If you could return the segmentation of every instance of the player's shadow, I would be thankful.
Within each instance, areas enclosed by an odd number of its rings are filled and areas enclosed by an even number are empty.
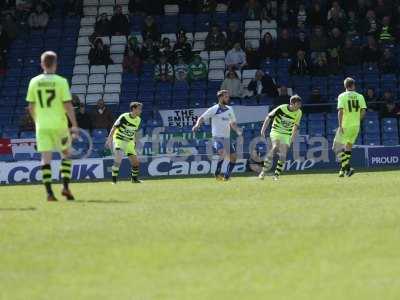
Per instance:
[[[116,200],[112,199],[110,200],[77,200],[73,202],[78,203],[84,203],[105,204],[127,204],[132,203],[132,202],[124,200]]]
[[[34,211],[38,209],[35,207],[20,207],[22,208],[14,207],[3,207],[5,208],[0,207],[0,212],[15,211]]]

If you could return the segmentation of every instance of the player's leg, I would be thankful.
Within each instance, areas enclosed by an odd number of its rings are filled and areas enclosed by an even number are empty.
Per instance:
[[[280,141],[279,146],[279,157],[274,173],[274,179],[278,179],[282,172],[283,171],[286,160],[287,154],[289,147],[289,143],[284,142]]]
[[[52,172],[51,168],[52,152],[55,147],[51,134],[51,131],[47,130],[37,130],[36,135],[37,147],[37,151],[41,153],[41,163],[42,177],[42,181],[45,187],[48,201],[57,201],[54,195],[51,184],[52,182]]]
[[[273,164],[273,160],[276,153],[278,152],[279,148],[279,140],[271,137],[271,143],[272,145],[270,150],[269,150],[263,163],[263,167],[261,173],[259,174],[259,178],[263,180],[267,172],[271,170]]]
[[[52,182],[52,172],[51,168],[52,152],[48,151],[44,152],[41,152],[41,163],[42,177],[42,181],[45,187],[47,195],[47,200],[50,201],[57,201],[57,200],[54,195],[51,184]]]
[[[128,157],[128,158],[131,164],[131,182],[134,183],[141,183],[141,180],[139,180],[139,171],[140,163],[138,159],[136,154],[130,154],[129,152]]]
[[[340,164],[339,177],[343,177],[345,172],[344,167],[346,163],[346,159],[344,139],[343,135],[337,129],[335,136],[332,149],[334,152]]]
[[[229,161],[228,165],[227,170],[224,176],[224,180],[229,180],[229,179],[234,168],[236,163],[237,158],[235,146],[229,141]],[[226,145],[227,146],[228,148],[228,145]]]
[[[226,156],[226,153],[225,153],[223,141],[222,141],[219,139],[215,139],[213,143],[213,147],[218,155],[219,158],[217,164],[216,169],[214,174],[216,179],[218,180],[222,180],[223,178],[221,175],[221,171],[225,156]]]
[[[62,159],[61,162],[60,171],[60,175],[62,180],[63,186],[62,195],[66,197],[67,200],[74,200],[74,198],[70,190],[69,185],[71,179],[72,167],[72,160],[70,159],[71,155],[71,137],[69,131],[62,132],[60,146]]]
[[[122,160],[125,153],[124,152],[125,145],[123,141],[117,139],[113,139],[113,148],[114,162],[112,168],[112,183],[115,184],[117,183],[118,175],[119,175],[119,171]]]

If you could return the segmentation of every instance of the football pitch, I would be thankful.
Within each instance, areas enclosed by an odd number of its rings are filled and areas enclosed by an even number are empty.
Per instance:
[[[296,300],[325,299],[400,299],[400,171],[359,173],[350,178],[338,178],[336,174],[312,174],[286,175],[276,182],[267,177],[263,182],[253,177],[235,177],[229,182],[217,182],[211,178],[193,178],[149,180],[138,186],[124,181],[115,186],[107,182],[73,184],[72,188],[78,200],[72,203],[60,198],[58,203],[46,203],[42,185],[0,186],[0,299],[175,299],[194,300],[217,299],[291,299]],[[58,195],[61,185],[54,185]]]

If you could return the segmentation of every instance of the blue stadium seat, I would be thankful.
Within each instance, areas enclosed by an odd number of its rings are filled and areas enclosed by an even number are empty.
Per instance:
[[[364,133],[371,134],[379,134],[380,131],[379,122],[378,120],[368,119],[366,119],[363,124],[363,129]]]
[[[17,161],[25,161],[32,160],[32,155],[29,153],[15,153],[14,158]]]
[[[27,138],[35,138],[35,132],[33,131],[22,131],[20,134],[20,138],[22,139]]]
[[[0,162],[13,162],[14,160],[14,158],[12,154],[0,154]]]

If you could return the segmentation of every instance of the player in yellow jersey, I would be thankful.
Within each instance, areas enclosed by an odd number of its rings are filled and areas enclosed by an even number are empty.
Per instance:
[[[260,135],[264,137],[271,119],[273,119],[272,128],[270,134],[272,144],[272,148],[268,153],[264,162],[263,170],[259,175],[259,179],[264,179],[265,173],[271,169],[273,162],[274,155],[278,153],[279,157],[274,174],[273,180],[277,180],[283,170],[289,148],[297,133],[300,123],[302,115],[301,106],[301,98],[297,95],[293,95],[290,99],[290,103],[278,106],[268,114],[263,124]]]
[[[75,200],[69,188],[69,184],[71,177],[71,173],[72,163],[70,159],[71,138],[70,130],[68,126],[67,114],[72,125],[71,130],[72,134],[78,134],[78,128],[73,106],[71,102],[72,98],[70,92],[68,83],[66,79],[56,74],[57,66],[57,54],[51,51],[46,51],[41,56],[41,65],[43,73],[31,79],[29,85],[26,99],[29,104],[30,113],[35,123],[36,133],[37,151],[41,153],[42,173],[42,180],[46,188],[47,196],[47,201],[57,201],[51,186],[52,176],[51,166],[52,152],[61,152],[62,158],[60,172],[63,183],[62,195],[69,200]]]
[[[358,136],[360,129],[360,124],[366,112],[366,103],[363,95],[356,92],[355,80],[351,78],[346,78],[344,81],[345,92],[341,93],[338,98],[338,122],[339,126],[336,133],[333,146],[333,150],[337,156],[341,165],[339,173],[340,177],[348,176],[349,177],[354,174],[354,170],[350,164],[352,152],[352,147]]]
[[[120,166],[123,156],[126,155],[131,163],[131,181],[134,183],[141,183],[138,177],[139,175],[139,161],[137,157],[135,138],[136,138],[136,133],[139,129],[141,121],[142,105],[140,102],[130,102],[130,111],[119,116],[119,117],[114,124],[107,139],[106,146],[111,149],[113,146],[114,154],[114,163],[112,167],[112,178],[113,184],[116,184]]]

